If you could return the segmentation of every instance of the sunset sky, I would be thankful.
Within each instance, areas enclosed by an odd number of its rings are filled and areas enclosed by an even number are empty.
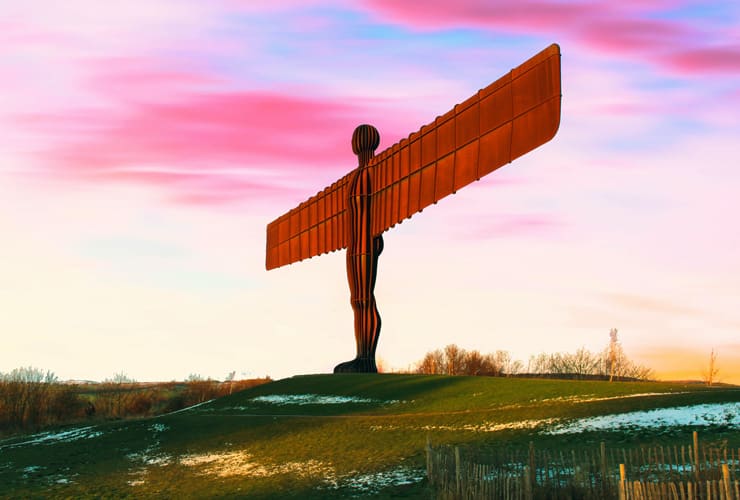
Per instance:
[[[0,4],[0,373],[30,365],[53,371],[61,378],[101,380],[121,371],[140,381],[183,379],[192,373],[221,379],[233,370],[240,377],[326,372],[355,354],[344,250],[268,272],[265,268],[265,225],[357,166],[349,142],[355,125],[371,122],[381,132],[380,152],[555,41],[562,50],[562,119],[554,140],[384,234],[385,250],[380,259],[376,295],[383,323],[377,354],[388,367],[405,368],[431,350],[452,343],[489,353],[502,348],[523,361],[540,352],[604,349],[614,327],[628,356],[655,369],[659,378],[699,378],[714,347],[723,382],[740,382],[740,2],[719,1],[409,0],[157,0],[122,2],[25,0]]]

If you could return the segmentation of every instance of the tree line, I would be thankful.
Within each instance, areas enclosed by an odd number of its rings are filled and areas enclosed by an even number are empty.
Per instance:
[[[605,349],[599,352],[592,352],[582,347],[574,352],[542,353],[530,357],[526,367],[522,361],[512,359],[511,355],[506,351],[499,350],[494,353],[483,354],[477,350],[466,350],[454,344],[429,352],[413,366],[412,372],[422,374],[501,376],[536,376],[570,378],[595,378],[613,380],[650,380],[654,378],[653,370],[629,359],[618,340],[616,329],[611,329],[609,343]]]
[[[202,402],[271,381],[269,377],[236,381],[233,371],[223,382],[193,374],[184,382],[140,383],[130,378],[124,373],[119,373],[101,383],[73,384],[61,382],[52,372],[30,367],[21,367],[0,375],[0,435],[30,430],[35,431],[49,426],[89,419],[113,419],[156,415],[178,410]]]

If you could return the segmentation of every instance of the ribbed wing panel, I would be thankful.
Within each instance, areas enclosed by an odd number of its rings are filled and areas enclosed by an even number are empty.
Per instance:
[[[559,128],[561,99],[560,50],[558,44],[553,44],[431,123],[374,157],[370,163],[373,173],[373,207],[372,234],[377,235],[439,200],[552,139]]]
[[[269,224],[267,230],[266,267],[269,270],[325,253],[341,249],[346,247],[346,207],[348,183],[353,171]]]

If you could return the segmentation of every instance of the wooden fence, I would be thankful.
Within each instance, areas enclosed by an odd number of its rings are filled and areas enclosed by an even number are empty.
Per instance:
[[[536,449],[532,442],[528,449],[486,451],[449,446],[432,447],[429,442],[426,450],[428,479],[437,499],[473,499],[486,498],[510,500],[545,498],[559,499],[580,498],[638,500],[667,499],[686,500],[740,500],[740,449],[729,449],[720,443],[700,446],[698,436],[695,432],[693,444],[683,446],[656,446],[627,449],[606,447],[604,443],[594,449],[568,451]]]

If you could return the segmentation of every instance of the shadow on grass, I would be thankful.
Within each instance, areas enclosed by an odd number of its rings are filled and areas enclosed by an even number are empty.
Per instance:
[[[346,416],[358,414],[373,414],[393,412],[404,412],[433,396],[437,398],[441,391],[445,393],[466,382],[467,377],[391,374],[338,374],[336,375],[308,375],[292,377],[249,389],[233,395],[222,398],[202,408],[197,409],[198,413],[217,413],[237,409],[242,414],[279,416],[300,415],[325,416]],[[298,395],[310,395],[347,398],[337,404],[315,403],[308,401],[298,404],[284,404],[255,400],[261,396],[295,396]]]

